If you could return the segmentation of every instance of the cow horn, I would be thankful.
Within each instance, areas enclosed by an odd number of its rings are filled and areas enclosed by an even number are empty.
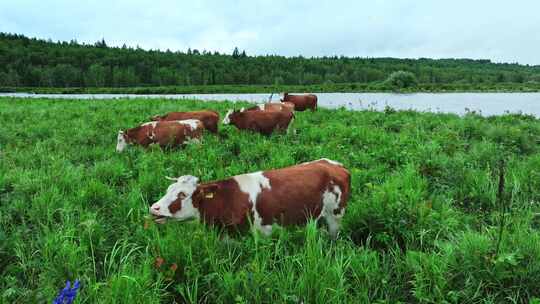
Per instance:
[[[178,181],[178,178],[174,178],[166,176],[164,177],[168,180],[174,181]]]

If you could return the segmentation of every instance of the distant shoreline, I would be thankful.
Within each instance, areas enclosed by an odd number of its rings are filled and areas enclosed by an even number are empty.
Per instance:
[[[389,89],[382,83],[346,83],[340,84],[300,85],[222,85],[178,86],[119,87],[0,87],[0,93],[25,93],[48,94],[197,94],[258,93],[277,94],[281,92],[300,92],[323,93],[402,93],[445,93],[449,92],[458,93],[475,93],[484,92],[489,93],[536,92],[540,92],[540,83],[517,84],[513,83],[489,84],[478,85],[466,84],[441,84],[437,85],[429,84],[420,84],[415,87],[396,90]]]

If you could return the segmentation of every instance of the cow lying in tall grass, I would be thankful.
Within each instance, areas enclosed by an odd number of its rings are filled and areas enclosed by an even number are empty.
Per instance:
[[[197,142],[201,140],[204,127],[200,120],[189,119],[191,120],[167,121],[158,121],[148,122],[134,128],[128,129],[124,131],[119,131],[117,139],[117,144],[116,148],[117,152],[122,152],[126,149],[128,145],[133,144],[140,145],[144,147],[147,147],[152,144],[157,144],[163,147],[169,147],[180,146],[193,141]]]
[[[174,183],[169,186],[165,195],[148,209],[157,222],[162,223],[168,219],[179,220],[200,219],[207,224],[229,227],[245,226],[251,221],[256,229],[267,235],[271,234],[273,224],[286,225],[305,225],[309,219],[325,219],[331,236],[335,238],[340,228],[340,223],[345,211],[350,192],[350,173],[339,163],[325,158],[315,161],[284,168],[239,175],[224,180],[205,183],[200,183],[197,177],[188,175],[174,179]]]

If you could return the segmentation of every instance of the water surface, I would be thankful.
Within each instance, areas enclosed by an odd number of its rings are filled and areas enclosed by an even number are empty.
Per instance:
[[[485,116],[498,115],[509,113],[519,113],[535,115],[540,118],[540,93],[423,93],[405,94],[383,93],[317,93],[319,107],[334,108],[344,107],[351,110],[360,110],[369,109],[382,110],[387,106],[400,110],[409,110],[451,113],[461,115],[469,111],[476,111]],[[212,101],[246,101],[256,103],[261,103],[269,100],[270,94],[154,94],[148,95],[126,94],[38,94],[16,93],[0,93],[0,97],[5,96],[33,98],[91,99],[134,98],[198,99]],[[279,95],[274,94],[271,99],[277,102]]]

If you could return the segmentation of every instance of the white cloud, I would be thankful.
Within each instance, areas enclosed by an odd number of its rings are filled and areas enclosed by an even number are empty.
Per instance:
[[[30,36],[60,40],[76,39],[82,42],[94,42],[103,37],[111,44],[177,50],[192,48],[231,52],[235,45],[251,54],[270,54],[315,56],[330,55],[446,58],[450,57],[487,58],[500,61],[540,64],[540,34],[540,20],[536,15],[540,8],[540,2],[533,0],[504,1],[500,0],[454,1],[407,0],[331,1],[239,0],[235,1],[113,0],[104,1],[36,0],[0,1],[0,31],[20,33]]]

